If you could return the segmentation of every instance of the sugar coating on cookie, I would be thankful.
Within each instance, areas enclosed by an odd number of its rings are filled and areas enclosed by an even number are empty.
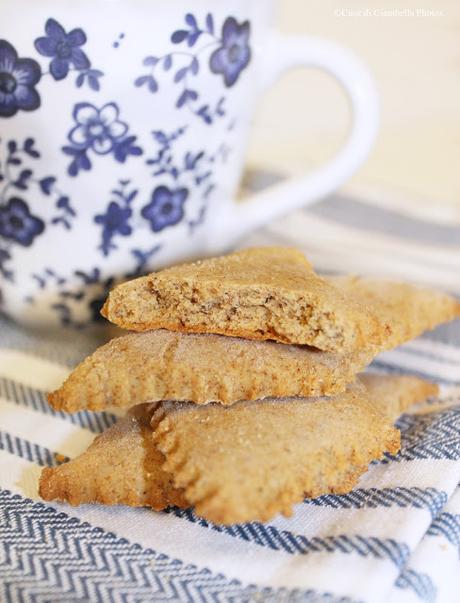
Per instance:
[[[362,370],[377,353],[377,349],[369,347],[360,352],[339,353],[325,352],[303,346],[286,345],[274,342],[262,342],[218,335],[182,333],[160,330],[134,333],[112,340],[83,361],[71,374],[61,388],[49,395],[49,403],[57,410],[72,412],[84,409],[101,410],[111,407],[129,408],[134,403],[170,399],[204,404],[215,401],[225,405],[241,400],[251,400],[271,397],[332,395],[343,391],[355,378],[356,373]]]
[[[368,344],[382,343],[389,327],[376,317],[372,311],[356,299],[352,300],[316,274],[301,252],[289,248],[268,247],[247,249],[229,255],[177,266],[119,285],[110,293],[102,312],[105,317],[123,328],[138,331],[161,328],[177,331],[214,333],[258,340],[272,339],[279,342],[309,345],[325,351],[357,350]]]
[[[385,452],[396,453],[399,449],[399,433],[381,411],[373,404],[365,387],[357,383],[349,387],[346,392],[333,398],[276,399],[253,402],[241,402],[229,407],[213,404],[201,407],[187,403],[165,402],[160,404],[153,415],[157,426],[154,433],[155,443],[167,458],[163,468],[174,477],[174,486],[184,489],[186,498],[195,506],[197,514],[217,523],[229,524],[254,520],[267,521],[279,512],[290,515],[293,504],[302,500],[304,496],[313,497],[323,494],[349,491],[372,460],[379,459]]]
[[[391,349],[418,336],[425,331],[432,329],[440,324],[460,317],[460,302],[455,298],[443,292],[406,283],[384,279],[364,278],[353,276],[326,277],[329,282],[351,298],[359,301],[374,310],[383,321],[390,326],[389,332],[384,344],[385,349]]]
[[[86,451],[74,459],[57,467],[43,469],[39,485],[39,494],[43,499],[65,501],[73,505],[96,502],[108,505],[121,504],[133,506],[150,506],[158,511],[172,504],[183,507],[189,506],[185,500],[182,492],[173,487],[171,476],[162,470],[164,459],[163,454],[153,445],[151,421],[155,405],[145,404],[134,407],[129,414],[96,438]]]
[[[416,403],[423,402],[428,398],[439,395],[439,387],[438,385],[410,375],[395,375],[391,376],[368,373],[359,374],[359,381],[365,385],[371,396],[373,402],[378,405],[379,409],[393,422],[405,411],[410,407]]]

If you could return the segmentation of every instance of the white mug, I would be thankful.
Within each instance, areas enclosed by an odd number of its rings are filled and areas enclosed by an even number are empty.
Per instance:
[[[215,254],[230,248],[246,233],[295,209],[320,199],[343,183],[365,159],[374,140],[378,124],[378,101],[370,74],[350,51],[322,39],[281,36],[271,28],[271,0],[172,0],[166,3],[141,0],[16,0],[0,5],[0,298],[2,311],[18,321],[79,327],[98,317],[99,305],[114,282],[188,258]],[[350,98],[354,122],[347,142],[335,158],[312,174],[275,185],[241,203],[235,203],[251,121],[262,92],[285,71],[298,66],[322,68],[338,79]]]

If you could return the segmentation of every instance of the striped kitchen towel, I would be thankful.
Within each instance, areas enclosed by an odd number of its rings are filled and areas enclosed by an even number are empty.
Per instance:
[[[46,391],[59,385],[76,362],[102,342],[104,332],[39,335],[0,318],[0,602],[135,602],[166,601],[374,603],[434,602],[459,603],[460,488],[460,326],[458,322],[380,356],[373,364],[374,371],[417,374],[438,382],[443,387],[440,400],[431,400],[420,413],[403,415],[398,422],[403,434],[401,453],[372,465],[351,494],[328,495],[299,504],[292,519],[278,517],[266,524],[252,523],[229,527],[213,525],[196,517],[192,511],[173,508],[159,514],[147,509],[111,508],[93,505],[74,507],[40,502],[37,495],[37,482],[41,467],[55,465],[62,456],[71,458],[84,449],[96,435],[117,420],[112,414],[82,412],[71,415],[53,411],[46,403]],[[458,276],[460,246],[450,233],[414,227],[414,222],[373,207],[360,208],[360,201],[334,198],[253,235],[247,244],[283,242],[300,246],[324,270],[335,269],[402,276],[460,291]],[[322,242],[319,226],[326,235]],[[390,229],[384,232],[385,218]]]

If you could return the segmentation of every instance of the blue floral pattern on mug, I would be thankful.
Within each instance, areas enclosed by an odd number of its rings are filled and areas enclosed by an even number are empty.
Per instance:
[[[40,105],[40,97],[35,87],[41,77],[41,72],[39,64],[33,59],[27,58],[19,58],[17,53],[13,46],[5,40],[0,40],[0,117],[11,117],[15,115],[18,110],[29,111],[37,109]]]
[[[102,71],[91,68],[91,61],[81,47],[87,43],[87,37],[82,28],[76,28],[67,33],[63,25],[53,18],[49,18],[45,24],[45,36],[37,38],[34,42],[35,49],[43,57],[50,58],[49,71],[54,80],[59,81],[65,79],[71,70],[77,72],[76,86],[80,87],[86,82],[91,89],[97,92],[100,88],[99,79],[104,75]],[[48,74],[44,71],[43,76]]]
[[[94,219],[95,223],[102,225],[102,241],[100,247],[104,256],[108,256],[111,251],[117,249],[117,246],[113,243],[113,239],[117,236],[121,236],[126,237],[131,235],[132,229],[129,222],[133,213],[131,205],[138,193],[137,189],[131,190],[128,189],[130,182],[129,180],[121,180],[118,187],[111,192],[113,197],[109,204],[105,213],[96,215]]]
[[[64,28],[54,19],[51,18],[47,20],[45,27],[46,36],[36,39],[34,44],[37,51],[42,55],[46,57],[52,57],[50,65],[50,73],[55,80],[61,80],[67,76],[72,65],[77,71],[87,69],[91,66],[89,59],[80,47],[86,43],[87,39],[85,34],[82,29],[78,28],[74,29],[67,34]]]
[[[135,78],[134,86],[147,88],[151,94],[159,91],[158,72],[160,66],[164,72],[174,71],[173,81],[180,86],[181,90],[176,102],[176,108],[187,107],[192,113],[210,125],[217,118],[225,116],[225,97],[221,96],[215,103],[201,101],[201,93],[192,80],[198,76],[202,67],[201,56],[204,52],[214,48],[209,60],[209,68],[212,73],[223,76],[225,86],[229,88],[235,84],[241,73],[249,64],[251,57],[249,41],[250,35],[250,24],[248,20],[239,24],[234,17],[227,17],[222,27],[221,36],[216,35],[212,13],[207,14],[204,25],[200,27],[197,18],[189,12],[185,17],[186,29],[176,30],[171,36],[171,42],[176,45],[185,43],[190,50],[202,39],[208,40],[202,47],[193,50],[172,51],[161,56],[148,56],[144,58],[143,65],[150,68],[150,72]]]
[[[249,63],[251,55],[249,44],[250,26],[248,20],[239,25],[234,17],[228,17],[225,21],[222,30],[222,45],[211,54],[210,61],[210,68],[214,73],[223,75],[225,84],[228,87],[234,86],[240,74],[246,67]]]
[[[162,184],[153,191],[151,201],[142,209],[141,213],[144,218],[149,221],[153,232],[158,232],[169,226],[173,226],[181,221],[184,215],[184,204],[188,196],[189,191],[185,188],[170,189]]]
[[[99,109],[90,103],[81,103],[75,106],[73,114],[74,119],[77,125],[71,130],[68,137],[71,143],[78,147],[87,149],[91,149],[98,154],[106,154],[111,152],[119,139],[122,138],[128,129],[128,125],[119,119],[119,109],[115,103],[108,103]]]
[[[139,201],[139,191],[130,180],[120,180],[110,192],[110,198],[104,213],[99,213],[94,216],[94,222],[101,226],[101,241],[97,248],[106,257],[118,249],[117,238],[132,236],[135,223],[138,230],[143,227],[141,219],[147,222],[150,230],[157,234],[167,227],[177,225],[186,218],[186,203],[189,197],[191,182],[196,192],[201,196],[202,202],[194,216],[190,215],[186,221],[191,235],[204,222],[208,200],[215,187],[213,180],[213,167],[218,161],[225,162],[230,149],[223,142],[214,153],[209,154],[202,150],[188,151],[182,156],[175,150],[175,144],[187,133],[187,127],[183,126],[170,133],[159,130],[152,132],[157,148],[156,155],[146,160],[146,164],[153,168],[152,176],[156,178],[161,177],[164,183],[155,187],[152,191],[149,203],[142,205]],[[145,265],[149,258],[140,250],[130,250],[137,257],[142,257]]]
[[[92,90],[97,91],[100,87],[99,79],[103,76],[103,71],[91,68],[91,62],[81,47],[86,43],[87,39],[85,32],[80,28],[74,29],[67,33],[62,25],[52,18],[46,21],[45,28],[46,36],[39,37],[34,42],[35,49],[40,55],[51,59],[49,66],[49,74],[57,81],[65,79],[71,70],[78,72],[76,84],[79,88],[86,82]],[[36,87],[42,78],[48,75],[47,71],[43,71],[40,65],[34,58],[20,58],[17,51],[9,41],[0,38],[0,117],[13,117],[19,110],[26,111],[32,111],[38,109],[41,104],[41,99]]]
[[[13,281],[14,277],[14,271],[5,265],[14,258],[14,246],[31,247],[37,238],[44,233],[47,226],[44,219],[30,211],[26,196],[31,193],[34,199],[41,195],[44,199],[48,198],[54,205],[55,211],[49,222],[50,226],[61,226],[68,230],[72,229],[72,222],[77,214],[70,201],[69,197],[63,193],[57,185],[57,178],[49,175],[40,178],[36,176],[35,166],[31,163],[40,158],[40,153],[35,145],[35,139],[28,137],[21,145],[15,140],[9,140],[7,144],[3,144],[0,138],[0,273],[6,280]],[[11,193],[20,191],[20,196]]]
[[[31,214],[28,205],[21,199],[17,197],[12,197],[4,207],[0,207],[0,236],[14,241],[23,246],[29,247],[33,242],[36,236],[42,234],[45,228],[44,222],[38,217]]]
[[[149,205],[150,209],[141,215],[151,222],[151,228],[154,232],[158,232],[167,226],[172,225],[172,219],[176,225],[182,220],[185,214],[184,206],[190,191],[190,186],[193,186],[194,192],[200,196],[202,201],[197,217],[187,219],[190,235],[204,222],[208,201],[215,187],[214,177],[214,167],[217,161],[225,162],[230,151],[225,143],[221,143],[214,153],[208,153],[203,150],[186,151],[182,157],[175,149],[175,145],[187,132],[188,127],[184,126],[168,134],[161,130],[154,131],[153,136],[159,147],[155,156],[146,160],[147,164],[153,167],[153,177],[168,178],[171,184],[171,189],[165,187],[169,192],[181,190],[188,192],[175,197],[173,207],[164,207],[165,216],[161,217],[157,216],[157,211],[164,205],[160,201],[166,200],[167,196],[164,191],[156,198],[154,189]]]
[[[90,170],[92,165],[87,153],[91,151],[99,155],[104,155],[112,153],[116,161],[124,163],[129,155],[141,155],[143,150],[135,144],[136,136],[125,136],[128,132],[128,125],[119,118],[119,108],[115,102],[108,103],[99,108],[88,102],[75,104],[73,112],[73,118],[76,125],[69,131],[68,138],[72,146],[64,146],[62,151],[73,158],[68,168],[69,175],[76,176],[80,170]]]

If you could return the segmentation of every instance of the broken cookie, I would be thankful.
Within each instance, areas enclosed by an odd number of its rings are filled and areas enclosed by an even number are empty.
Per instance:
[[[343,293],[315,273],[301,252],[286,248],[268,247],[248,249],[224,256],[172,267],[119,285],[110,293],[102,311],[104,316],[122,328],[137,331],[164,328],[172,331],[213,333],[256,340],[270,339],[285,343],[309,345],[325,351],[357,350],[371,344],[381,344],[390,327],[356,299],[351,300]]]

